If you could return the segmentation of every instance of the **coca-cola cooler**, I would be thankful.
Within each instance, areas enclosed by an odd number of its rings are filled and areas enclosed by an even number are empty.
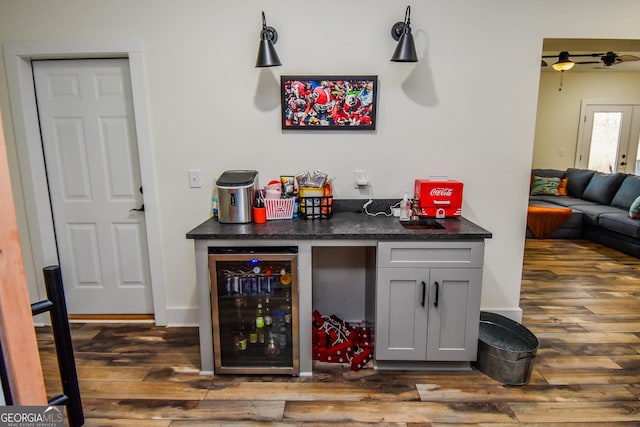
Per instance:
[[[416,179],[414,195],[418,205],[416,208],[418,215],[425,217],[433,217],[437,218],[456,217],[461,216],[462,199],[463,191],[463,183],[455,180],[438,180]]]

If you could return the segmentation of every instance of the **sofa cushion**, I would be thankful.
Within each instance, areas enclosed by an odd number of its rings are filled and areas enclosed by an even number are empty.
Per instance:
[[[566,170],[550,169],[532,169],[532,175],[540,176],[545,177],[554,177],[563,178],[565,175]]]
[[[598,172],[595,172],[584,191],[582,197],[583,199],[596,202],[605,205],[609,205],[617,192],[626,175],[622,173],[606,174]]]
[[[635,238],[640,238],[640,221],[629,218],[626,212],[622,213],[607,213],[600,216],[599,222],[599,226],[605,229],[609,230]]]
[[[636,175],[627,175],[612,200],[611,205],[627,210],[628,210],[635,199],[640,196],[640,176]]]
[[[601,215],[613,213],[614,214],[624,213],[628,216],[627,212],[619,208],[614,207],[609,205],[593,204],[575,205],[571,206],[572,209],[577,210],[583,213],[584,217],[584,222],[587,223],[596,225],[599,224],[599,219]]]
[[[561,181],[560,177],[543,177],[534,175],[532,181],[531,195],[558,195],[558,187]]]
[[[532,201],[542,201],[553,204],[565,207],[570,207],[580,205],[587,205],[600,206],[600,204],[595,202],[587,201],[580,198],[568,196],[556,196],[538,195],[528,197],[530,205]]]
[[[569,196],[581,198],[583,193],[590,181],[595,172],[591,170],[571,168],[568,168],[565,175],[568,179],[567,190]]]

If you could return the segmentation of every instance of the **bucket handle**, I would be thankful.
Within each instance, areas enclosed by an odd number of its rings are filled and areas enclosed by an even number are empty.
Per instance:
[[[525,359],[532,359],[536,357],[535,353],[534,355],[528,355],[520,357],[517,359],[515,360],[517,361]]]

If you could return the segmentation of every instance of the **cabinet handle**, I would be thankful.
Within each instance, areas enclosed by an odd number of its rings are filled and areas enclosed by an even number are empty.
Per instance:
[[[422,295],[421,306],[423,307],[425,306],[426,290],[426,284],[423,280],[422,282]]]
[[[439,284],[436,280],[435,285],[435,295],[434,306],[437,307],[438,307],[439,291]]]

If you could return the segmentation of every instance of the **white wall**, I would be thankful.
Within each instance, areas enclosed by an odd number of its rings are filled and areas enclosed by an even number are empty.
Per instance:
[[[319,167],[335,177],[337,198],[367,197],[350,186],[353,169],[367,169],[377,197],[400,197],[416,177],[446,175],[465,182],[463,215],[493,232],[494,236],[487,244],[482,308],[518,311],[528,184],[536,116],[540,56],[543,37],[606,38],[640,38],[635,17],[640,16],[640,3],[633,0],[579,0],[520,2],[505,0],[436,0],[412,4],[412,24],[420,59],[418,64],[399,64],[388,61],[396,44],[389,35],[392,24],[404,18],[405,3],[371,0],[310,2],[284,1],[136,0],[68,0],[63,2],[0,0],[0,41],[67,39],[94,40],[136,38],[143,41],[160,215],[167,309],[196,308],[193,242],[184,238],[186,232],[207,218],[213,177],[230,168],[256,168],[264,179]],[[279,103],[277,90],[279,74],[378,74],[380,82],[377,132],[373,133],[284,133],[280,130]],[[254,68],[262,9],[281,37],[276,47],[284,66],[262,70]],[[17,203],[23,203],[16,151],[4,66],[0,66],[0,99]],[[187,169],[201,169],[204,188],[188,189]],[[18,206],[24,245],[27,232],[23,206]],[[28,276],[39,275],[40,266],[33,266]],[[500,66],[501,58],[509,59],[509,67]]]
[[[564,72],[562,91],[558,90],[560,83],[560,72],[541,72],[538,108],[532,167],[537,168],[544,168],[565,169],[569,167],[574,167],[576,152],[580,110],[582,100],[593,100],[600,101],[611,100],[615,101],[632,100],[640,101],[640,73],[596,71],[596,72]],[[564,150],[564,156],[560,156],[560,150]]]

